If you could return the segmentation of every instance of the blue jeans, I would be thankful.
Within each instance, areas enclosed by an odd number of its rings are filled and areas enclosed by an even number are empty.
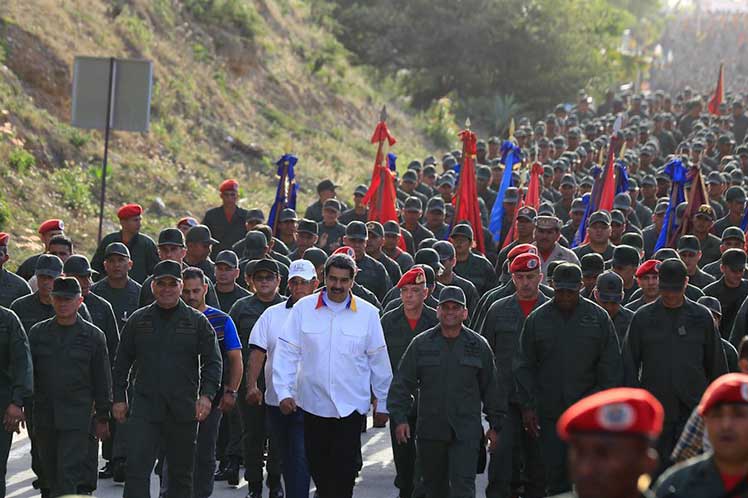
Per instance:
[[[270,438],[275,440],[276,446],[281,452],[281,470],[285,486],[285,494],[287,498],[309,498],[310,476],[305,452],[303,412],[299,410],[287,416],[282,414],[278,406],[266,405],[266,417]]]

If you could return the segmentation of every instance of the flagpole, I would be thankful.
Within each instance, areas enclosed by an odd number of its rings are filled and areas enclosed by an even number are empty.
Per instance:
[[[280,181],[279,186],[279,197],[276,201],[276,208],[275,212],[276,214],[273,220],[272,232],[277,237],[277,228],[278,222],[282,209],[284,209],[283,200],[287,198],[286,186],[286,182],[288,171],[289,164],[287,159],[285,160],[282,165]]]
[[[384,159],[383,154],[383,146],[385,138],[384,136],[380,136],[375,161],[375,165],[380,167],[379,173],[381,189],[385,187],[384,169],[382,168]],[[377,213],[382,213],[383,201],[383,197],[382,192],[379,192],[377,199]],[[387,114],[386,105],[383,105],[380,115],[380,122],[386,122]]]
[[[467,158],[467,142],[463,142],[462,155],[462,163],[460,173],[456,187],[457,196],[454,212],[454,217],[456,217],[459,212],[460,206],[462,200],[460,194],[460,187],[463,182],[463,172],[464,174]],[[465,122],[465,128],[468,132],[470,131],[471,123],[469,116]],[[450,224],[450,228],[455,225],[456,220],[454,218]]]

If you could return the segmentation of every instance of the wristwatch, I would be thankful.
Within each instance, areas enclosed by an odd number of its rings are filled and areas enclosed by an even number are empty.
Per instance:
[[[224,389],[224,394],[228,394],[234,397],[235,399],[237,396],[237,392],[238,391],[227,388]]]

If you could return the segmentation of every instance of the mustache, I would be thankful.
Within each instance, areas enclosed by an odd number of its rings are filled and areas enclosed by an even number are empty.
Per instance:
[[[342,292],[345,290],[342,288],[332,287],[331,286],[329,290],[332,292]]]

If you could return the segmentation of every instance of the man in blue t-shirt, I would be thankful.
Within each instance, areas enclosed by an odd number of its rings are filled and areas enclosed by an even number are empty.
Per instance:
[[[216,333],[223,361],[223,388],[214,398],[210,415],[199,426],[195,451],[193,479],[193,498],[208,498],[213,493],[215,462],[215,451],[222,414],[232,410],[236,402],[237,393],[243,373],[241,345],[235,324],[227,314],[218,309],[206,305],[205,298],[208,290],[203,271],[198,268],[191,267],[183,270],[183,285],[182,298],[185,303],[203,313],[208,319]],[[162,472],[162,492],[168,488],[168,462],[166,462]]]

